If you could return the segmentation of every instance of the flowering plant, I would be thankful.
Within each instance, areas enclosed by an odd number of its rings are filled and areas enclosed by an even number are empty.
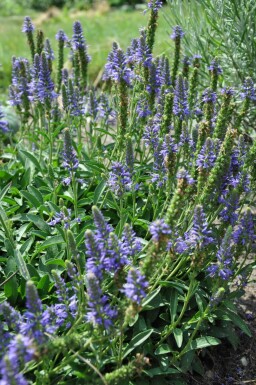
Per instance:
[[[25,18],[23,31],[27,36],[32,59],[14,58],[10,102],[16,108],[22,122],[20,130],[13,138],[14,145],[4,148],[2,172],[3,187],[0,194],[0,241],[3,252],[1,262],[3,278],[0,309],[1,361],[1,384],[85,384],[152,384],[156,382],[180,384],[184,373],[192,369],[204,374],[199,352],[203,348],[220,344],[225,337],[236,347],[237,341],[235,325],[250,336],[248,325],[237,315],[234,300],[243,294],[244,285],[249,281],[253,266],[250,256],[255,248],[255,229],[254,216],[250,208],[255,184],[255,142],[245,140],[242,123],[255,98],[254,83],[249,79],[238,89],[223,87],[224,77],[218,58],[213,59],[209,68],[209,82],[203,85],[199,82],[200,55],[181,60],[183,32],[180,26],[174,27],[171,37],[175,49],[171,61],[165,56],[154,58],[152,53],[161,1],[149,1],[149,24],[125,52],[115,42],[109,55],[103,76],[105,91],[96,90],[88,84],[87,69],[90,61],[81,23],[75,21],[71,40],[62,31],[58,31],[58,60],[56,73],[53,64],[54,56],[49,42],[39,31],[35,42],[33,25],[29,17]],[[65,49],[70,50],[71,70],[63,69]],[[6,120],[1,116],[2,134],[6,132]]]

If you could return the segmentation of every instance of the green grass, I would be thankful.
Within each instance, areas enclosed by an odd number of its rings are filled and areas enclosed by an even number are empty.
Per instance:
[[[85,12],[74,15],[64,11],[57,17],[49,20],[37,27],[44,31],[46,37],[50,38],[53,47],[57,56],[55,35],[59,29],[63,29],[70,38],[72,35],[72,25],[74,21],[78,19],[82,24],[92,60],[89,67],[89,76],[94,80],[103,68],[114,40],[124,49],[126,49],[132,38],[139,36],[139,28],[146,26],[148,15],[144,15],[141,11],[128,11],[116,10],[101,14],[98,12]],[[26,41],[26,36],[20,31],[23,23],[23,16],[18,17],[12,17],[0,18],[0,63],[3,65],[0,68],[0,86],[5,91],[11,79],[11,60],[12,56],[30,58],[30,53]],[[170,34],[170,28],[165,20],[163,16],[164,8],[159,19],[159,25],[156,44],[157,48],[155,54],[159,54],[164,52],[168,53],[172,44],[168,34]],[[32,13],[31,16],[33,21],[39,18],[40,14]],[[66,58],[68,62],[68,50],[66,50]]]

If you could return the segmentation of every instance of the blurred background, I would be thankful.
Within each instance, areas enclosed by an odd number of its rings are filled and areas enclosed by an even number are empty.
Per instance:
[[[89,76],[93,82],[100,78],[109,52],[115,40],[125,51],[132,38],[138,37],[140,27],[146,27],[148,15],[144,12],[147,7],[147,1],[137,0],[0,0],[0,100],[2,94],[6,95],[11,76],[11,56],[22,57],[29,57],[29,52],[24,34],[21,31],[24,16],[29,14],[37,29],[42,29],[46,37],[50,39],[52,46],[55,51],[57,46],[55,36],[59,29],[63,29],[70,39],[72,36],[72,24],[76,19],[82,23],[92,61],[89,66]],[[199,53],[202,57],[202,64],[201,71],[206,73],[212,58],[218,56],[224,72],[222,81],[224,85],[240,85],[246,76],[250,76],[256,81],[256,7],[255,0],[166,0],[163,7],[160,11],[159,23],[154,51],[154,55],[167,54],[172,62],[173,45],[170,36],[173,26],[180,24],[185,32],[185,36],[182,42],[182,54],[189,57]]]

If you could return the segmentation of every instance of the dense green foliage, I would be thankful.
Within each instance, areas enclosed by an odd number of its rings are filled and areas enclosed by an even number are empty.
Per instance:
[[[256,170],[256,142],[247,125],[256,101],[256,89],[251,77],[231,88],[218,58],[209,58],[209,67],[205,68],[199,55],[183,59],[184,49],[183,42],[188,32],[177,26],[173,28],[170,42],[171,54],[154,57],[152,50],[157,41],[158,10],[162,4],[156,0],[148,3],[147,26],[125,52],[117,43],[113,43],[99,87],[95,89],[89,79],[91,47],[87,47],[81,23],[74,21],[72,39],[58,30],[54,61],[50,43],[41,31],[35,30],[30,18],[26,17],[22,28],[28,43],[26,59],[17,57],[12,60],[12,78],[9,96],[11,107],[0,111],[1,160],[0,167],[0,341],[1,382],[10,385],[98,384],[113,385],[184,385],[184,374],[191,370],[203,376],[203,349],[220,345],[225,338],[235,349],[239,343],[238,329],[250,337],[250,329],[237,313],[235,301],[241,297],[255,267],[254,253],[256,240],[255,215],[251,209],[255,204]]]

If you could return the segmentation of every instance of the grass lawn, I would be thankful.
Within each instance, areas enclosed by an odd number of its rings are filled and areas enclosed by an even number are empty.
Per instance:
[[[55,36],[59,29],[63,29],[70,38],[72,35],[72,25],[75,20],[79,20],[82,24],[92,60],[89,67],[89,74],[93,80],[95,79],[104,66],[108,54],[111,48],[113,41],[117,41],[122,48],[126,49],[132,38],[137,37],[139,28],[146,26],[147,21],[147,17],[141,10],[130,11],[114,10],[106,12],[93,11],[74,13],[63,11],[55,17],[42,22],[42,14],[36,13],[30,13],[32,20],[36,23],[37,27],[43,30],[46,37],[50,38],[54,50],[57,57],[57,46]],[[10,82],[11,72],[11,60],[12,56],[30,58],[30,53],[26,41],[25,35],[20,31],[23,23],[23,18],[27,13],[24,16],[0,18],[0,63],[3,65],[0,68],[0,88],[5,91]],[[169,37],[170,29],[162,14],[165,10],[164,8],[159,19],[159,27],[157,32],[156,55],[164,52],[169,53],[172,42]],[[68,49],[66,53],[68,56]]]

